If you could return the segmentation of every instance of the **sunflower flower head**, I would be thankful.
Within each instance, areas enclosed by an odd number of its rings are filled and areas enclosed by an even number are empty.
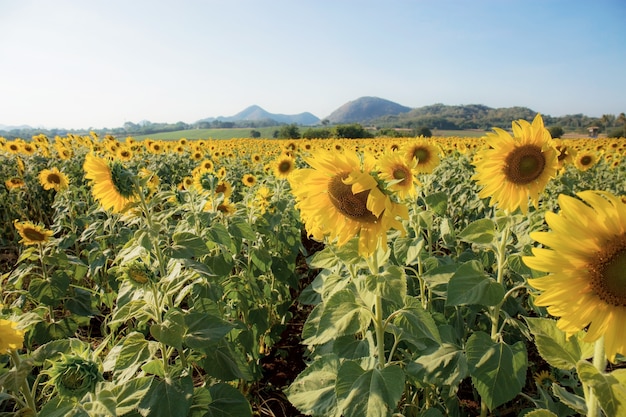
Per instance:
[[[496,205],[505,210],[513,213],[518,207],[524,213],[528,212],[529,199],[537,209],[540,194],[552,177],[554,177],[558,168],[557,152],[549,132],[544,126],[541,116],[537,114],[532,124],[525,120],[518,120],[512,124],[513,136],[506,131],[495,127],[494,132],[487,134],[486,143],[488,147],[480,151],[475,155],[473,163],[476,169],[476,174],[471,178],[483,187],[478,194],[480,198],[490,198],[490,205]]]
[[[53,232],[39,225],[36,225],[29,221],[23,222],[17,221],[19,220],[14,220],[14,225],[19,234],[21,238],[20,243],[27,245],[35,245],[44,243],[49,241],[53,234]]]
[[[49,190],[53,189],[58,192],[65,190],[69,187],[69,181],[67,175],[60,171],[55,167],[49,169],[44,169],[39,173],[38,177],[41,184],[45,190]]]
[[[364,256],[369,256],[381,245],[387,245],[387,231],[393,228],[404,232],[404,227],[397,217],[408,218],[408,210],[406,206],[394,203],[379,187],[379,182],[369,173],[375,169],[368,163],[362,163],[356,152],[346,151],[342,153],[320,150],[305,161],[312,167],[295,170],[289,177],[290,186],[308,234],[318,241],[327,238],[341,247],[357,235],[359,239],[359,253]]]
[[[413,160],[417,161],[417,173],[430,174],[440,163],[440,159],[441,149],[435,144],[433,142],[423,138],[420,138],[406,143],[400,151],[403,152],[408,160]]]
[[[17,323],[10,320],[0,319],[0,354],[6,354],[10,350],[16,350],[21,349],[23,345],[24,335],[24,331],[17,329]]]
[[[92,193],[95,199],[98,200],[105,210],[111,210],[116,213],[121,213],[125,211],[129,205],[137,201],[137,196],[135,190],[135,179],[133,174],[125,168],[120,161],[115,161],[110,165],[103,159],[87,153],[84,164],[85,178],[92,182]]]
[[[387,152],[380,157],[377,163],[379,168],[378,177],[382,179],[387,185],[387,189],[397,194],[400,199],[403,200],[410,197],[413,198],[416,196],[416,186],[420,184],[417,175],[417,167],[418,163],[417,159],[409,159],[400,152]]]
[[[274,174],[277,178],[286,179],[293,171],[295,167],[295,161],[293,157],[283,154],[273,162],[273,170]]]
[[[23,179],[19,177],[13,177],[6,180],[5,183],[6,188],[10,191],[13,190],[17,190],[25,187],[25,183]]]
[[[531,233],[530,237],[544,246],[532,249],[533,256],[523,257],[524,264],[535,270],[548,273],[542,277],[528,280],[529,284],[541,292],[535,299],[535,305],[544,306],[551,315],[558,317],[557,326],[569,335],[587,329],[584,341],[593,342],[604,336],[606,356],[613,363],[617,354],[626,355],[626,334],[623,327],[626,322],[626,237],[626,206],[620,197],[607,192],[590,190],[578,193],[576,197],[561,195],[557,199],[561,210],[559,214],[548,212],[544,218],[552,231]]]
[[[58,359],[53,361],[51,360],[46,361],[51,364],[50,368],[44,371],[49,377],[47,384],[53,386],[60,396],[66,397],[80,398],[89,392],[94,392],[97,383],[103,380],[99,365],[91,360],[85,358],[81,355],[60,353]]]
[[[150,283],[155,281],[155,275],[145,263],[141,261],[136,260],[129,263],[125,265],[121,268],[122,278],[130,283],[133,287],[142,287]]]

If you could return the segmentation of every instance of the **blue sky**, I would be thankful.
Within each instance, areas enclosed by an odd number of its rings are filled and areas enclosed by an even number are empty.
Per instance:
[[[492,107],[524,106],[551,116],[580,113],[596,116],[626,112],[626,0],[390,0],[382,1],[359,0],[274,1],[248,0],[162,1],[0,0],[0,124],[72,128],[120,127],[126,122],[194,122],[204,117],[232,115],[255,103],[271,113],[293,114],[308,111],[322,118],[349,101],[365,96],[378,96],[412,108],[439,103],[451,105],[482,104]]]

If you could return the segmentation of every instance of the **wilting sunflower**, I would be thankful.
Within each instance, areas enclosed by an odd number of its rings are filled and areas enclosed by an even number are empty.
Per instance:
[[[544,218],[552,231],[531,233],[530,237],[546,247],[533,249],[533,256],[527,256],[522,259],[531,268],[548,274],[542,277],[528,280],[529,284],[542,292],[535,298],[535,304],[546,307],[550,314],[559,318],[556,326],[570,335],[587,328],[585,341],[592,342],[604,335],[606,355],[611,362],[615,361],[616,354],[626,355],[626,333],[623,328],[626,321],[626,218],[626,206],[620,197],[601,191],[584,191],[577,194],[578,198],[562,195],[557,198],[561,210],[559,214],[548,212]]]
[[[25,183],[23,179],[19,177],[12,177],[5,181],[6,188],[9,190],[12,190],[21,188],[25,187]]]
[[[416,159],[407,159],[404,154],[398,152],[387,152],[379,158],[377,163],[379,170],[378,174],[380,178],[387,182],[387,188],[398,195],[401,201],[408,197],[416,197],[416,185],[421,184],[417,178],[417,172],[416,168],[418,163]]]
[[[257,182],[257,180],[255,176],[251,174],[245,174],[242,178],[242,182],[245,186],[250,187],[254,186]]]
[[[412,141],[408,141],[401,150],[409,160],[413,159],[417,160],[417,172],[427,174],[432,173],[435,168],[439,165],[440,159],[441,149],[431,141],[424,139],[417,139]]]
[[[282,155],[274,161],[273,165],[273,169],[274,175],[278,178],[284,179],[288,177],[293,171],[295,167],[295,163],[294,158],[286,155]]]
[[[9,349],[17,350],[22,348],[23,344],[24,336],[24,331],[17,329],[17,323],[9,320],[0,319],[0,354],[6,354]]]
[[[103,159],[87,153],[84,164],[85,178],[92,181],[92,193],[95,199],[99,201],[103,208],[118,213],[122,213],[128,205],[136,201],[137,197],[135,193],[133,177],[131,173],[125,169],[119,161],[115,161],[111,166]]]
[[[377,180],[368,173],[374,170],[374,166],[362,166],[358,155],[354,152],[346,151],[342,153],[320,150],[305,160],[312,168],[297,169],[290,175],[289,180],[300,214],[309,235],[320,241],[327,236],[331,242],[336,241],[338,246],[342,246],[355,236],[359,236],[359,253],[366,257],[372,254],[380,244],[387,246],[387,231],[391,228],[404,231],[404,227],[397,217],[408,218],[408,207],[393,202],[378,186]]]
[[[25,245],[34,245],[44,243],[50,240],[53,234],[52,231],[28,221],[24,222],[19,222],[18,220],[14,220],[14,225],[22,239],[19,241]]]
[[[582,171],[586,171],[596,164],[599,159],[597,152],[585,149],[579,151],[576,156],[574,160],[574,164],[578,170]]]
[[[494,127],[494,133],[487,133],[486,143],[488,147],[478,152],[475,157],[473,163],[476,168],[476,174],[471,178],[484,188],[478,194],[480,198],[490,198],[490,205],[497,204],[500,208],[513,212],[519,207],[523,213],[527,213],[529,198],[537,209],[539,194],[543,191],[546,185],[556,173],[558,167],[557,154],[554,144],[549,132],[544,126],[541,116],[537,114],[532,124],[525,120],[519,120],[512,124],[513,136],[504,130]]]
[[[49,169],[44,169],[40,172],[38,177],[41,184],[45,190],[53,189],[57,191],[62,191],[68,188],[69,184],[68,177],[64,173],[60,171],[55,167]]]

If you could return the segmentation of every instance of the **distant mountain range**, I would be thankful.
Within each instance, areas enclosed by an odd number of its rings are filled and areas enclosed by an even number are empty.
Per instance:
[[[320,123],[320,119],[311,113],[307,112],[293,115],[277,114],[268,112],[257,105],[252,105],[234,115],[227,117],[222,116],[216,117],[211,117],[199,120],[198,122],[211,122],[215,120],[229,122],[273,120],[276,122],[281,123],[303,125],[315,125]]]
[[[344,104],[323,119],[307,112],[292,115],[271,113],[256,105],[252,105],[232,116],[207,117],[191,124],[180,122],[173,124],[142,121],[137,125],[128,122],[122,127],[105,130],[111,134],[163,132],[196,128],[201,128],[205,125],[214,126],[220,122],[226,122],[234,127],[242,127],[271,126],[279,124],[294,124],[302,126],[312,126],[324,124],[347,124],[356,123],[384,128],[408,128],[425,127],[439,129],[489,129],[493,127],[510,128],[512,121],[520,119],[531,120],[538,112],[525,107],[492,108],[481,104],[455,105],[434,104],[417,108],[412,108],[378,97],[364,96]],[[571,129],[578,129],[600,123],[600,119],[579,114],[554,117],[542,114],[546,126],[560,126]],[[10,126],[0,124],[0,132],[8,137],[18,135],[26,136],[30,133],[45,131],[46,129],[23,126]],[[53,134],[62,134],[63,131],[76,133],[82,130],[53,129]],[[137,129],[129,130],[128,124],[135,125]]]

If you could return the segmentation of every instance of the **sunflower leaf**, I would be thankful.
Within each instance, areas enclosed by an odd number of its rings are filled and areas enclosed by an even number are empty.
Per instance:
[[[607,416],[621,416],[626,415],[626,386],[621,384],[618,378],[611,374],[604,373],[595,368],[592,364],[585,360],[582,360],[577,363],[576,367],[578,375],[582,382],[591,387],[594,394],[596,396],[601,407]]]
[[[495,235],[495,224],[493,220],[489,218],[485,218],[474,221],[470,224],[457,235],[462,240],[469,243],[481,244],[485,245],[493,242]]]
[[[535,338],[535,343],[542,358],[552,366],[564,370],[570,370],[576,367],[576,363],[580,360],[589,357],[593,351],[593,344],[582,342],[583,332],[568,338],[565,332],[559,329],[555,320],[544,318],[536,318],[524,317],[527,323],[531,332]]]
[[[527,363],[527,353],[523,342],[518,342],[512,345],[501,342],[493,342],[488,334],[481,332],[476,332],[467,340],[466,351],[468,365],[473,384],[489,409],[492,410],[512,399],[521,392],[526,377]]]
[[[478,261],[469,261],[459,266],[459,267],[451,278],[448,284],[448,294],[446,302],[446,306],[467,305],[477,304],[475,305],[492,306],[497,304],[504,298],[504,290],[503,286],[487,275]]]

